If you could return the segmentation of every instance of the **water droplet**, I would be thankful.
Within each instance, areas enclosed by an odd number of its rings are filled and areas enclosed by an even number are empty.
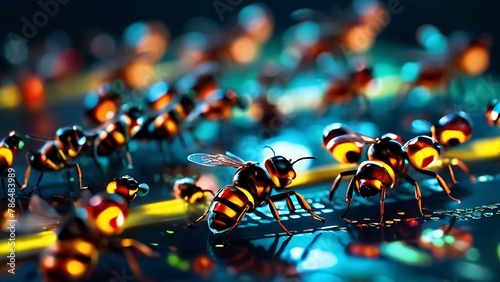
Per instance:
[[[493,216],[493,213],[491,212],[488,212],[484,213],[485,218],[486,217],[490,217]]]

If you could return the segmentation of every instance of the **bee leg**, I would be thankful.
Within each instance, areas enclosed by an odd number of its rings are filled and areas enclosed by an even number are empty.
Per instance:
[[[110,248],[114,248],[119,252],[123,254],[133,274],[138,281],[149,281],[144,276],[142,272],[139,264],[132,251],[128,248],[132,248],[140,253],[145,256],[151,258],[155,258],[159,257],[159,254],[153,251],[147,246],[140,242],[132,239],[123,239],[118,242],[113,242]]]
[[[44,170],[42,170],[40,174],[36,184],[33,189],[29,192],[29,194],[33,193],[38,187],[40,182],[41,182],[41,178],[42,179],[44,174]],[[40,193],[40,189],[38,189],[39,195]],[[29,175],[28,176],[29,178]]]
[[[363,106],[363,110],[361,114],[362,119],[364,117],[366,117],[367,119],[371,119],[371,106],[370,101],[366,94],[364,93],[362,93],[358,96],[363,99],[364,104]]]
[[[451,192],[450,189],[446,183],[438,173],[430,171],[424,170],[416,170],[423,174],[425,174],[429,176],[435,177],[437,180],[442,189],[443,189],[450,199],[455,201],[459,203],[461,203],[461,201],[451,196]]]
[[[162,140],[157,140],[158,149],[164,160],[164,162],[166,165],[170,162],[168,162],[168,158],[166,153],[164,149],[163,142]]]
[[[251,205],[247,204],[244,209],[238,217],[235,223],[227,232],[223,239],[223,245],[227,240],[228,235],[239,225],[239,224],[248,210],[249,210],[250,206]]]
[[[461,203],[461,201],[451,196],[451,190],[441,176],[437,173],[432,171],[422,170],[417,170],[420,172],[429,176],[435,177],[437,180],[440,186],[451,200],[453,200],[459,203]]]
[[[196,136],[192,131],[193,130],[189,129],[187,131],[193,141],[198,147],[202,148],[206,147],[205,146]]]
[[[185,140],[182,134],[179,134],[179,139],[183,148],[185,149],[185,151],[189,153],[189,149]]]
[[[357,171],[358,170],[347,170],[349,171],[344,171],[337,175],[336,179],[334,181],[330,190],[329,199],[329,201],[332,201],[334,194],[340,183],[342,177],[350,175],[355,175]]]
[[[203,214],[197,219],[193,222],[188,224],[189,227],[194,227],[194,225],[195,225],[207,216],[209,211],[209,208],[207,208],[204,213],[205,214]]]
[[[457,217],[453,216],[452,216],[449,224],[448,225],[447,229],[444,231],[444,235],[448,235],[448,234],[453,228],[453,227],[455,224],[457,220]]]
[[[127,163],[127,168],[131,170],[133,169],[133,165],[132,158],[129,148],[129,145],[127,141],[126,143],[125,152]]]
[[[202,189],[200,190],[204,193],[202,194],[208,193],[212,195],[214,197],[215,197],[215,193],[211,190],[207,189]]]
[[[20,186],[20,188],[23,192],[26,187],[27,187],[31,171],[31,165],[28,164],[28,165],[25,172],[24,176],[24,180],[23,185]]]
[[[312,212],[312,210],[309,204],[303,197],[303,196],[298,193],[294,191],[289,191],[289,192],[281,194],[280,194],[270,197],[270,199],[275,200],[280,200],[284,198],[287,200],[287,205],[289,201],[291,204],[291,199],[289,198],[293,195],[295,196],[300,206],[306,211],[315,219],[323,222],[327,221],[324,218],[319,216]]]
[[[380,197],[380,225],[383,226],[384,226],[384,221],[385,205],[386,191],[386,187],[387,186],[383,185],[381,190]]]
[[[354,177],[350,180],[346,193],[346,205],[344,214],[342,215],[341,216],[342,219],[346,220],[346,216],[349,210],[353,192],[354,190],[354,183],[356,177]]]
[[[79,188],[80,190],[84,190],[88,188],[89,187],[83,187],[82,184],[82,172],[81,168],[78,163],[74,163],[76,164],[72,164],[68,165],[71,167],[75,167],[75,168],[77,172]]]
[[[407,175],[404,176],[404,177],[408,182],[414,186],[415,192],[415,198],[417,201],[420,214],[421,218],[421,222],[422,220],[423,222],[424,216],[422,208],[421,197],[422,197],[420,189],[418,182],[414,179]]]
[[[457,158],[452,158],[449,163],[448,166],[452,180],[453,184],[457,184],[454,173],[452,167],[453,166],[457,166],[469,177],[470,181],[474,182],[477,180],[475,176],[471,174],[469,169],[467,165],[464,162]]]
[[[292,236],[292,234],[281,222],[280,216],[272,200],[270,198],[266,200],[269,205],[269,208],[273,216],[282,229],[288,234],[286,235]]]

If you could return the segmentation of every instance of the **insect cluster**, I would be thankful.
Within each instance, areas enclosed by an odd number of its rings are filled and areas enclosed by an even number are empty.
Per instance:
[[[48,172],[76,169],[79,190],[85,195],[85,168],[79,164],[79,158],[91,158],[102,174],[119,169],[104,162],[116,153],[133,175],[136,166],[131,145],[136,143],[140,155],[142,143],[156,142],[166,167],[187,163],[173,158],[176,139],[180,143],[189,162],[207,167],[231,167],[235,169],[230,183],[224,183],[216,192],[203,186],[196,176],[182,175],[171,180],[173,195],[189,204],[208,204],[206,211],[188,226],[193,226],[206,219],[211,233],[224,233],[224,244],[246,215],[267,206],[273,218],[287,235],[294,234],[283,223],[275,202],[284,200],[290,214],[297,210],[295,202],[314,219],[324,223],[327,219],[316,214],[306,198],[289,188],[298,175],[293,166],[300,161],[317,157],[307,155],[294,160],[268,146],[274,155],[261,162],[244,160],[231,152],[232,138],[240,116],[258,121],[255,127],[276,128],[275,122],[290,114],[280,107],[281,93],[303,74],[309,72],[318,72],[326,83],[317,104],[307,109],[307,116],[313,122],[336,116],[331,110],[338,105],[348,109],[356,121],[373,113],[369,89],[377,80],[374,70],[365,58],[382,27],[375,33],[365,34],[366,29],[383,20],[385,7],[376,1],[362,9],[353,9],[339,17],[307,9],[298,10],[291,15],[293,24],[284,34],[282,55],[286,63],[265,62],[253,80],[255,96],[225,85],[223,77],[250,64],[257,65],[260,53],[271,36],[274,28],[273,18],[265,6],[253,4],[242,9],[238,23],[232,27],[205,34],[197,33],[203,43],[193,42],[195,37],[187,35],[180,38],[178,56],[174,62],[181,73],[142,85],[130,78],[128,69],[140,62],[155,65],[157,54],[150,49],[135,51],[132,62],[112,69],[107,80],[84,97],[84,124],[58,128],[53,137],[28,134],[25,139],[43,143],[38,150],[26,152],[27,166],[22,183],[15,179],[21,195],[27,194],[41,203],[33,191],[41,192],[43,174]],[[467,165],[458,158],[441,156],[443,151],[465,143],[472,138],[472,121],[468,113],[458,111],[444,114],[436,123],[414,118],[412,125],[414,136],[404,141],[401,133],[389,133],[373,137],[354,131],[346,123],[334,123],[325,127],[322,140],[318,137],[317,148],[321,147],[339,163],[358,166],[330,177],[333,182],[327,198],[332,201],[343,177],[352,176],[347,186],[345,212],[341,217],[351,223],[347,216],[354,192],[365,198],[380,195],[380,224],[384,226],[384,202],[389,191],[406,182],[413,186],[420,221],[424,220],[422,195],[419,182],[414,175],[419,174],[435,179],[450,200],[461,202],[452,196],[452,186],[458,183],[454,170],[457,166],[474,181]],[[70,214],[61,218],[56,242],[43,251],[40,261],[40,269],[46,281],[89,279],[102,252],[107,249],[123,253],[136,277],[143,277],[130,248],[148,257],[158,256],[149,247],[132,239],[118,239],[113,236],[123,232],[130,205],[138,196],[146,196],[150,188],[127,175],[113,180],[93,196],[83,197]],[[444,36],[434,27],[425,25],[416,32],[419,42],[426,50],[414,67],[413,80],[406,79],[407,66],[402,68],[402,87],[393,100],[393,107],[401,108],[408,102],[411,92],[418,88],[449,95],[452,83],[456,83],[461,94],[465,93],[463,77],[481,75],[488,66],[490,41],[485,37]],[[3,178],[8,168],[13,166],[14,158],[24,147],[24,139],[13,131],[0,141],[0,167],[3,188],[6,195]],[[220,133],[211,141],[199,141],[199,126],[204,122],[219,122]],[[486,111],[486,121],[491,126],[499,126],[500,103],[492,100]],[[436,52],[428,41],[429,33],[441,38],[445,44]],[[436,170],[436,166],[447,167],[452,185],[448,184]],[[34,187],[28,187],[32,169],[41,173]],[[200,153],[193,153],[185,138],[186,133],[190,138]],[[366,37],[361,46],[355,39],[360,36]],[[346,51],[353,57],[341,60]],[[117,79],[124,89],[117,89]],[[135,98],[129,93],[140,93]],[[170,151],[165,151],[165,143]],[[252,245],[251,251],[258,249]]]

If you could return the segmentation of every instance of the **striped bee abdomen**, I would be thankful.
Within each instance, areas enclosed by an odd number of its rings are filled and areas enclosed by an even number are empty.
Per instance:
[[[252,211],[254,209],[253,200],[248,197],[252,197],[249,193],[245,193],[241,190],[232,186],[227,186],[219,192],[213,200],[211,205],[209,214],[207,219],[209,228],[213,233],[221,233],[228,230],[237,223],[237,219],[244,211],[246,205],[250,205],[248,212]]]

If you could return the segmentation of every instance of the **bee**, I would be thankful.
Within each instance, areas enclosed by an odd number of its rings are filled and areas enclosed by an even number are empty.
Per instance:
[[[73,211],[79,208],[86,208],[90,201],[92,195],[88,188],[85,190],[81,190],[77,200],[73,202],[66,197],[56,198],[52,198],[50,204],[40,197],[36,195],[31,196],[28,207],[29,207],[30,214],[24,218],[19,220],[21,228],[25,225],[31,232],[36,231],[40,231],[40,229],[53,229],[64,221],[64,217],[55,207],[55,203],[59,206],[63,206],[66,210]],[[128,205],[139,196],[139,197],[143,197],[147,195],[149,191],[149,186],[144,183],[139,184],[134,178],[128,175],[126,175],[119,178],[115,178],[107,184],[105,191],[109,194],[116,194],[124,199]],[[67,201],[63,203],[54,202],[54,200],[62,200]]]
[[[488,105],[486,112],[486,118],[487,122],[490,127],[496,126],[499,127],[500,125],[500,103],[496,100],[492,100]]]
[[[244,89],[240,91],[244,92],[246,90],[250,93],[253,93],[251,102],[248,106],[247,112],[252,121],[258,122],[263,128],[276,133],[286,124],[286,118],[278,106],[276,101],[272,98],[272,94],[271,92],[274,87],[281,89],[286,84],[288,74],[286,69],[272,62],[268,62],[263,66],[256,79],[257,87],[255,85],[251,84],[248,90]]]
[[[128,168],[133,170],[132,158],[129,149],[129,144],[133,136],[139,129],[138,119],[143,115],[143,111],[140,106],[131,105],[133,106],[125,105],[121,107],[120,112],[114,118],[103,125],[93,130],[87,131],[84,134],[92,141],[91,144],[93,157],[97,165],[102,172],[104,170],[98,158],[102,156],[108,156],[124,147]]]
[[[221,69],[217,63],[213,62],[207,62],[195,67],[179,77],[171,81],[165,81],[159,82],[153,85],[147,90],[145,98],[147,107],[156,112],[161,111],[171,103],[182,93],[193,92],[196,99],[205,99],[218,88],[218,76],[220,75]]]
[[[405,81],[398,96],[395,100],[393,107],[397,107],[405,102],[409,93],[414,89],[418,87],[423,87],[432,92],[438,91],[444,94],[450,93],[450,88],[451,82],[455,82],[461,95],[465,95],[466,91],[463,80],[463,76],[474,77],[480,75],[486,70],[489,65],[490,59],[490,39],[484,35],[478,37],[466,36],[458,33],[454,36],[447,37],[440,32],[436,27],[429,25],[423,25],[417,31],[417,38],[422,46],[426,49],[426,53],[420,57],[423,57],[419,63],[410,62],[403,66],[402,71],[403,80]],[[435,43],[440,41],[440,45]],[[449,99],[450,95],[445,96]]]
[[[186,120],[188,127],[192,128],[195,122],[201,118],[210,121],[220,121],[226,123],[228,132],[230,131],[230,125],[229,123],[230,119],[233,115],[233,109],[237,107],[244,110],[247,106],[243,99],[238,96],[236,92],[230,89],[219,89],[212,93],[207,99],[199,101],[199,103],[188,116]]]
[[[176,82],[175,86],[178,90],[178,92],[183,93],[190,91],[194,91],[196,95],[196,99],[204,100],[208,98],[212,94],[219,88],[219,84],[218,80],[222,72],[220,64],[213,62],[206,62],[190,70],[179,78]]]
[[[183,147],[187,150],[187,144],[183,136],[183,127],[188,115],[196,108],[193,91],[176,97],[167,107],[156,113],[141,116],[137,121],[138,125],[137,130],[132,137],[134,140],[146,140],[150,141],[154,140],[158,141],[160,152],[163,153],[162,141],[172,142],[176,138],[178,137]],[[194,141],[197,142],[196,138],[189,129],[184,130],[190,134]]]
[[[219,89],[210,95],[210,97],[204,100],[201,100],[199,105],[188,115],[187,119],[188,123],[194,121],[196,118],[201,117],[209,121],[228,120],[232,117],[232,112],[233,108],[237,106],[241,109],[246,109],[246,104],[238,95],[234,90],[228,89]]]
[[[323,134],[322,145],[325,150],[333,156],[335,160],[342,164],[358,164],[361,159],[363,151],[366,146],[367,142],[371,142],[373,138],[358,134],[353,131],[345,125],[340,123],[334,123],[325,127]],[[388,138],[394,140],[402,145],[404,144],[403,140],[400,136],[393,133],[387,133],[380,137],[380,139]],[[364,142],[358,142],[356,138],[362,138]]]
[[[110,182],[108,184],[106,188],[106,192],[110,194],[117,194],[126,200],[128,204],[129,204],[138,197],[136,196],[142,197],[146,196],[149,192],[149,186],[145,183],[140,183],[132,177],[128,175],[125,175],[119,178],[115,178]]]
[[[24,184],[22,185],[21,189],[25,189],[27,186],[31,171],[32,168],[41,172],[36,184],[30,193],[34,191],[38,186],[43,176],[46,171],[60,171],[66,168],[76,168],[78,178],[79,190],[88,189],[82,186],[82,172],[79,164],[72,161],[78,157],[80,152],[87,141],[87,139],[81,127],[77,125],[74,125],[70,127],[63,127],[58,129],[55,134],[55,138],[52,140],[48,138],[31,135],[27,135],[27,138],[41,141],[45,141],[45,143],[37,152],[29,151],[26,156],[28,166],[25,172]]]
[[[447,149],[467,142],[472,137],[472,122],[470,116],[464,112],[453,112],[440,118],[437,124],[433,124],[428,121],[419,119],[413,121],[412,124],[414,131],[420,131],[427,132],[432,138],[438,142],[443,149]],[[457,166],[473,181],[475,180],[475,176],[471,175],[468,167],[464,162],[457,158],[447,158],[439,160],[448,167],[448,168],[453,185],[457,183],[453,169],[453,166]]]
[[[173,189],[175,197],[179,199],[182,199],[191,204],[201,203],[205,203],[207,200],[208,193],[215,197],[215,195],[213,191],[209,189],[204,189],[198,186],[196,183],[198,181],[198,177],[194,177],[186,177],[180,178],[174,181]]]
[[[3,190],[5,195],[7,195],[7,191],[5,187],[4,179],[4,175],[8,169],[12,167],[15,155],[21,150],[23,149],[24,145],[24,140],[14,131],[10,131],[8,135],[0,140],[0,172]],[[19,187],[21,187],[16,178],[13,179]]]
[[[290,196],[295,196],[300,206],[306,211],[315,219],[324,222],[325,219],[315,214],[305,199],[298,193],[291,191],[271,196],[272,189],[282,189],[290,185],[296,177],[296,173],[292,166],[297,162],[306,159],[315,159],[315,157],[306,157],[300,158],[294,161],[288,160],[284,157],[275,155],[264,162],[265,170],[255,162],[247,162],[227,151],[226,155],[220,154],[213,155],[201,153],[192,154],[188,156],[188,160],[199,165],[210,166],[230,166],[237,169],[234,175],[232,185],[227,185],[217,193],[210,206],[203,215],[189,226],[193,226],[204,218],[208,216],[208,225],[210,230],[215,234],[227,232],[223,241],[226,241],[227,236],[237,227],[246,213],[254,211],[258,207],[268,204],[269,208],[275,219],[280,226],[288,235],[293,235],[281,222],[279,213],[274,204],[274,201],[281,200],[286,200],[289,210],[293,212],[295,209]]]
[[[123,102],[120,94],[113,90],[110,84],[104,83],[95,91],[91,91],[86,95],[84,100],[85,116],[89,124],[100,125],[110,120],[118,113]]]
[[[360,109],[356,109],[356,112],[369,113],[370,111],[370,103],[368,98],[365,93],[369,85],[373,80],[373,72],[371,68],[367,66],[362,66],[352,72],[345,78],[338,77],[331,80],[322,98],[321,103],[320,114],[326,111],[328,106],[341,104],[352,103],[354,106],[354,102],[363,100],[363,106],[360,106]]]
[[[295,11],[291,14],[291,19],[297,23],[287,31],[288,36],[285,37],[286,45],[284,51],[286,55],[296,62],[294,67],[298,70],[313,67],[320,56],[327,53],[337,56],[341,54],[363,53],[368,51],[374,43],[379,33],[384,29],[387,24],[387,11],[379,1],[365,1],[367,2],[339,15],[329,15],[322,12],[309,9],[302,9]]]
[[[199,22],[198,26],[205,27],[205,31],[190,32],[182,38],[179,50],[180,66],[185,67],[189,69],[207,62],[226,62],[240,65],[249,64],[257,59],[263,45],[270,37],[274,28],[274,22],[271,14],[266,6],[259,4],[252,4],[243,8],[238,15],[238,22],[231,26],[231,28],[214,28],[210,30],[211,23]]]
[[[302,278],[300,273],[295,264],[282,259],[281,256],[283,252],[288,245],[292,237],[289,237],[279,246],[280,237],[276,236],[267,251],[263,246],[257,246],[246,240],[232,242],[227,244],[223,247],[217,246],[217,244],[210,244],[209,249],[210,255],[227,266],[231,270],[239,274],[247,273],[258,279],[255,280],[272,280],[277,277],[290,279],[293,278]]]
[[[410,166],[418,172],[436,178],[440,186],[448,196],[451,199],[460,203],[460,200],[452,198],[450,189],[446,183],[438,173],[426,170],[440,159],[440,146],[435,140],[430,137],[422,135],[412,138],[403,145],[389,136],[382,138],[373,138],[356,133],[349,137],[354,142],[370,144],[367,154],[369,159],[360,163],[357,169],[344,171],[339,174],[334,181],[330,191],[329,197],[330,201],[333,199],[334,193],[338,187],[342,178],[349,175],[354,175],[348,185],[346,196],[346,208],[342,218],[349,221],[346,217],[349,209],[354,189],[363,197],[366,198],[380,194],[380,224],[384,225],[384,204],[387,188],[392,188],[404,181],[406,181],[413,185],[415,190],[415,198],[418,204],[418,208],[422,219],[423,217],[420,188],[418,182],[407,174],[408,167]]]
[[[73,214],[68,217],[58,228],[56,242],[41,253],[39,267],[43,281],[88,281],[95,269],[101,255],[106,249],[122,254],[127,261],[134,275],[140,279],[144,277],[132,251],[136,251],[145,256],[151,258],[159,257],[157,253],[152,250],[146,245],[133,239],[124,239],[111,237],[122,233],[128,213],[128,201],[119,194],[110,194],[106,192],[101,192],[91,197],[86,207],[76,208]]]

